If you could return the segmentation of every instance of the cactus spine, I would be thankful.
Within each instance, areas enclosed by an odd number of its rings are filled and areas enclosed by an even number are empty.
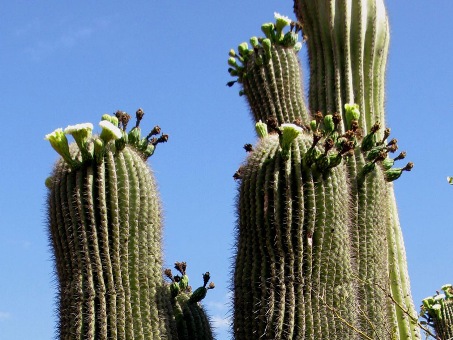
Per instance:
[[[256,121],[258,135],[262,137],[234,178],[241,179],[238,203],[238,237],[234,279],[234,332],[237,339],[324,339],[385,338],[412,339],[419,338],[418,329],[413,323],[416,317],[410,295],[404,249],[392,189],[388,183],[412,168],[412,162],[402,168],[392,168],[394,161],[404,158],[405,152],[393,159],[388,156],[397,149],[396,140],[387,141],[391,130],[381,131],[379,121],[383,122],[383,83],[388,42],[388,24],[382,1],[313,1],[301,1],[295,3],[296,14],[301,18],[301,25],[277,14],[276,23],[262,25],[266,38],[250,39],[253,48],[249,50],[245,43],[239,45],[238,54],[230,52],[229,71],[243,86],[241,93],[246,95]],[[315,114],[312,121],[303,103],[302,91],[287,90],[300,88],[300,68],[296,57],[280,58],[281,54],[294,56],[299,48],[296,34],[302,27],[308,39],[310,62],[310,108]],[[292,122],[304,128],[291,142],[285,142],[285,131]],[[362,19],[351,23],[351,10],[359,11],[362,18],[374,24],[367,30]],[[291,27],[290,33],[282,34],[282,23]],[[267,121],[266,131],[258,120]],[[293,112],[287,107],[298,107]],[[361,129],[367,134],[362,138]]]
[[[45,137],[62,157],[56,164],[51,177],[45,182],[49,188],[48,200],[49,232],[55,258],[59,287],[59,339],[188,339],[179,334],[173,310],[169,285],[163,281],[161,248],[162,226],[162,212],[155,180],[145,160],[153,154],[157,144],[167,141],[168,135],[153,136],[160,134],[160,127],[155,127],[147,137],[142,138],[139,125],[144,113],[138,109],[136,126],[127,135],[126,127],[130,118],[126,113],[118,111],[115,116],[104,115],[100,125],[102,129],[100,136],[91,136],[93,124],[81,124],[57,130]],[[190,306],[202,317],[207,318],[198,303],[199,299]],[[67,134],[73,135],[76,143],[68,146]],[[209,334],[191,339],[212,339],[212,333]],[[184,317],[178,322],[183,324],[191,321]],[[203,329],[204,335],[208,326],[204,325]],[[185,301],[180,304],[187,309]]]

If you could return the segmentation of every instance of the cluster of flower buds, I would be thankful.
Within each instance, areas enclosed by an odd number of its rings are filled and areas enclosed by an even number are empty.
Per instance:
[[[361,149],[365,154],[367,162],[363,168],[362,175],[366,175],[375,169],[376,163],[380,163],[385,172],[385,177],[388,182],[391,182],[399,178],[404,171],[411,171],[413,164],[412,162],[407,163],[404,167],[393,167],[396,161],[404,159],[406,156],[406,152],[401,152],[394,158],[392,158],[388,155],[395,153],[398,149],[397,140],[394,138],[387,142],[387,140],[390,135],[390,129],[386,128],[383,134],[383,138],[379,140],[377,132],[381,129],[380,122],[376,122],[371,128],[369,133],[363,138],[361,145]]]
[[[177,275],[173,276],[171,269],[166,269],[164,272],[165,276],[171,281],[170,287],[170,291],[173,298],[175,298],[182,293],[185,294],[190,294],[189,299],[189,303],[196,303],[202,300],[206,295],[208,290],[216,288],[213,282],[208,283],[210,279],[210,272],[203,273],[203,286],[199,287],[192,294],[192,290],[189,284],[189,279],[186,273],[187,266],[186,262],[175,262],[174,268],[182,275]]]
[[[230,49],[228,63],[230,67],[228,71],[232,77],[237,77],[237,80],[231,81],[226,84],[230,87],[237,82],[242,83],[247,74],[247,65],[250,60],[253,60],[255,65],[260,66],[269,62],[272,58],[272,46],[281,46],[287,48],[292,48],[297,52],[301,49],[302,43],[298,41],[298,36],[301,29],[301,25],[292,21],[287,17],[274,12],[276,23],[265,23],[260,28],[266,37],[254,37],[250,38],[251,49],[246,41],[242,43],[238,46],[237,53],[234,49]],[[284,28],[289,26],[290,30],[284,34]],[[242,90],[239,95],[243,95]]]
[[[73,168],[81,166],[83,163],[95,160],[99,163],[102,162],[106,148],[110,148],[114,147],[119,151],[123,149],[128,144],[132,145],[142,154],[145,159],[149,158],[154,152],[156,145],[168,141],[168,135],[162,134],[158,137],[152,137],[159,135],[161,131],[158,126],[154,127],[150,133],[144,138],[141,137],[140,122],[144,114],[143,110],[139,109],[136,113],[136,125],[128,134],[126,131],[127,125],[131,117],[126,112],[118,111],[113,115],[105,114],[103,115],[99,124],[102,130],[99,136],[92,136],[93,126],[91,123],[80,124],[69,126],[65,129],[59,128],[46,135],[45,139],[49,141],[54,149],[59,153],[67,164]],[[80,157],[71,153],[68,141],[66,135],[72,135],[80,152]]]
[[[387,140],[390,135],[390,128],[385,128],[382,139],[377,136],[381,127],[379,123],[375,123],[365,137],[360,138],[359,120],[360,112],[357,104],[345,104],[345,113],[348,129],[344,134],[340,133],[341,114],[337,113],[324,115],[320,112],[315,113],[308,126],[297,120],[291,124],[279,124],[275,118],[268,118],[265,124],[260,120],[255,126],[258,137],[262,139],[271,134],[278,134],[282,156],[288,158],[292,142],[303,132],[311,132],[313,140],[311,146],[304,155],[303,160],[305,168],[313,168],[324,174],[341,163],[344,158],[352,156],[356,150],[360,150],[364,155],[367,162],[362,169],[361,176],[365,176],[375,169],[377,163],[381,164],[385,172],[385,179],[390,182],[399,178],[404,171],[410,171],[413,167],[413,163],[409,162],[403,168],[393,167],[396,161],[404,159],[407,155],[404,151],[394,158],[388,156],[398,150],[397,139]],[[235,180],[242,179],[242,167],[233,176]],[[251,144],[246,144],[245,148],[248,153],[253,151]]]
[[[433,326],[436,321],[443,319],[443,312],[445,309],[446,304],[453,303],[453,286],[450,284],[445,284],[442,288],[443,293],[436,292],[436,295],[428,297],[422,300],[421,311],[420,313],[421,317],[425,319],[428,325]]]
[[[343,135],[340,134],[340,129],[339,127],[342,120],[341,115],[337,113],[324,115],[320,112],[318,112],[313,115],[314,118],[306,128],[310,130],[313,136],[313,141],[311,146],[304,158],[305,165],[310,167],[314,164],[318,170],[323,173],[341,164],[343,158],[352,155],[353,151],[357,144],[356,135],[353,130],[349,131]],[[318,148],[315,147],[321,143],[324,150],[324,153]]]

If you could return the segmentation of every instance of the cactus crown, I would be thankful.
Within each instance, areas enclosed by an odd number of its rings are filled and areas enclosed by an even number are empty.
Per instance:
[[[99,163],[102,162],[106,148],[121,151],[128,144],[138,151],[145,161],[153,155],[157,144],[168,142],[168,135],[162,134],[159,126],[155,126],[145,137],[141,136],[140,122],[145,114],[141,108],[136,111],[136,124],[127,134],[126,129],[131,117],[126,112],[118,110],[114,115],[104,114],[99,124],[102,130],[99,136],[92,135],[93,127],[92,123],[87,123],[68,126],[65,129],[59,128],[48,134],[45,137],[56,151],[71,168],[77,168],[94,160]],[[67,135],[72,135],[78,148],[76,151],[71,153],[67,137]]]
[[[421,324],[431,327],[441,339],[450,339],[453,335],[453,286],[450,284],[446,284],[441,287],[443,292],[441,294],[438,290],[435,295],[427,297],[422,300],[420,315],[423,320]]]
[[[247,97],[255,122],[261,121],[266,122],[269,117],[277,120],[278,124],[291,123],[295,120],[308,121],[309,115],[303,100],[303,93],[299,63],[296,53],[301,49],[302,43],[298,41],[298,36],[302,26],[275,12],[275,23],[264,23],[261,28],[264,37],[253,37],[249,40],[251,48],[247,42],[240,43],[236,52],[233,48],[229,51],[228,70],[235,80],[228,82],[228,86],[233,86],[236,82],[242,85],[239,94]],[[288,26],[290,31],[284,32]]]

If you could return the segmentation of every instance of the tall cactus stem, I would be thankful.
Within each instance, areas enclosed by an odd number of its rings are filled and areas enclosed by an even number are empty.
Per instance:
[[[100,125],[102,129],[101,136],[91,136],[92,125],[88,123],[69,126],[64,130],[58,129],[45,137],[62,157],[56,164],[52,176],[45,181],[48,188],[49,237],[54,251],[59,287],[59,316],[58,335],[61,340],[105,339],[179,339],[177,325],[173,310],[170,291],[162,276],[161,231],[161,212],[154,179],[145,161],[154,151],[155,145],[168,141],[168,136],[163,134],[150,143],[141,141],[137,123],[130,142],[125,130],[130,117],[125,112],[117,111],[116,116],[104,115]],[[199,320],[192,330],[192,340],[212,339],[213,335],[206,314],[197,301],[191,308],[192,312]],[[71,134],[77,142],[69,145],[65,134]],[[200,299],[215,285],[211,284],[208,288],[203,287]],[[122,129],[117,128],[119,121]]]

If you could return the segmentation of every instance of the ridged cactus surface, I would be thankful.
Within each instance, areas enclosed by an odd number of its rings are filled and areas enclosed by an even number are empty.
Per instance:
[[[307,36],[307,45],[310,64],[310,83],[309,102],[311,110],[319,110],[323,112],[340,112],[345,119],[344,130],[349,128],[344,105],[353,102],[358,104],[364,114],[359,119],[359,125],[366,132],[370,130],[375,122],[385,123],[385,71],[390,37],[388,20],[383,0],[364,1],[358,0],[321,0],[317,1],[295,0],[295,12]],[[376,295],[376,302],[364,302],[363,309],[368,316],[375,315],[383,320],[383,311],[372,312],[367,306],[381,306],[388,305],[388,298],[382,293],[389,288],[399,307],[391,306],[389,312],[401,339],[420,337],[411,319],[415,320],[416,314],[411,297],[404,246],[392,187],[384,183],[379,167],[375,172],[377,179],[367,183],[362,187],[354,180],[356,173],[362,169],[365,163],[361,154],[348,162],[353,193],[351,197],[353,206],[357,210],[354,214],[356,230],[355,234],[360,236],[364,229],[374,233],[378,239],[384,230],[388,233],[381,240],[382,247],[368,241],[365,234],[355,241],[360,277],[365,282],[371,280],[372,288],[367,284],[360,284],[363,293]],[[380,263],[373,271],[368,272],[369,265],[363,260],[368,257]],[[377,132],[379,138],[387,138],[382,130]],[[372,211],[380,213],[380,218],[371,216]],[[362,325],[369,324],[368,320],[362,319]],[[387,248],[387,258],[382,250]],[[380,275],[377,269],[384,271]]]
[[[404,248],[392,188],[390,182],[400,177],[402,172],[412,170],[412,162],[401,168],[392,167],[396,161],[405,158],[405,152],[396,157],[390,157],[398,148],[396,139],[388,140],[391,129],[384,129],[383,83],[388,42],[388,23],[382,1],[360,2],[362,20],[351,20],[351,10],[358,6],[359,1],[296,1],[296,13],[301,19],[298,24],[276,13],[276,23],[263,24],[264,38],[250,38],[251,49],[246,42],[239,45],[238,52],[230,51],[229,71],[242,86],[240,94],[247,96],[260,140],[235,175],[240,181],[238,204],[238,237],[234,276],[234,332],[236,339],[419,339],[415,313],[410,294]],[[308,42],[310,61],[310,111],[304,106],[300,66],[295,56],[300,47],[296,33],[301,30]],[[283,33],[284,26],[290,26],[290,32]],[[368,21],[374,23],[368,30],[365,25]],[[362,65],[355,54],[362,54]]]
[[[100,136],[92,136],[93,127],[90,123],[70,126],[64,130],[58,129],[45,137],[62,157],[56,164],[52,174],[46,182],[49,189],[48,200],[49,234],[55,257],[59,292],[59,320],[58,333],[60,339],[186,339],[179,331],[173,309],[169,284],[165,283],[163,277],[161,244],[162,232],[162,212],[155,180],[145,160],[153,154],[157,144],[167,141],[168,136],[152,137],[160,133],[160,127],[155,127],[145,138],[141,137],[139,124],[144,112],[138,109],[136,126],[127,135],[126,128],[130,116],[119,110],[115,116],[104,115],[100,125],[102,129]],[[203,336],[194,336],[190,339],[212,339],[212,332],[205,335],[210,326],[203,324]],[[206,316],[198,303],[201,299],[190,305],[202,318]],[[72,135],[76,142],[69,146],[66,135]],[[183,325],[192,321],[184,316],[178,323]],[[182,308],[187,308],[186,301],[181,301]],[[197,332],[198,323],[193,333]]]

